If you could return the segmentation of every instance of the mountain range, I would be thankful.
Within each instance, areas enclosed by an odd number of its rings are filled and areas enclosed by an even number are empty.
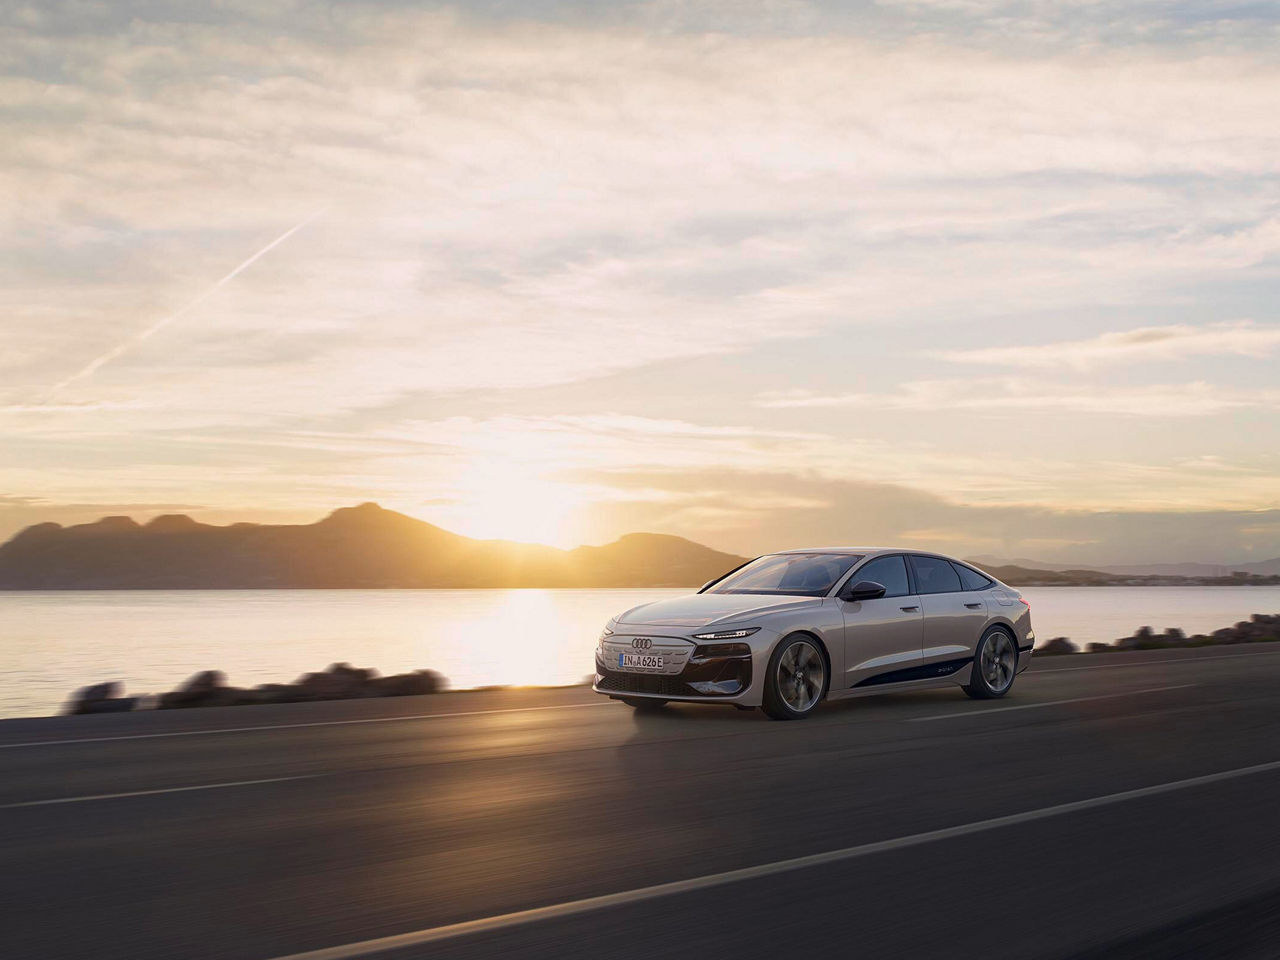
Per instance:
[[[206,525],[184,515],[161,515],[143,524],[123,515],[67,527],[51,522],[28,527],[0,546],[0,590],[137,589],[599,587],[690,587],[719,576],[746,560],[673,535],[633,533],[608,544],[564,550],[544,545],[469,538],[371,503],[336,510],[316,523],[301,525],[237,523],[226,526]],[[1202,564],[1064,569],[1030,560],[974,557],[971,561],[1012,586],[1054,585],[1183,584],[1210,582],[1280,582],[1280,559],[1228,567]],[[1234,570],[1250,574],[1251,578],[1232,577]]]
[[[227,526],[206,525],[184,515],[159,516],[142,525],[128,517],[106,517],[96,522],[66,527],[51,522],[28,527],[0,547],[0,589],[460,588],[481,587],[609,587],[697,585],[724,573],[746,560],[675,536],[643,533],[629,534],[607,545],[563,550],[543,545],[471,539],[371,503],[337,510],[316,523],[305,525],[234,524]]]

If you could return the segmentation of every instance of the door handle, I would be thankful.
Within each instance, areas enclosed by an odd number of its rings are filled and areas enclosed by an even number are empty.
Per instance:
[[[911,612],[916,611],[919,609],[918,605],[913,605],[909,606],[901,606],[900,609],[904,612]]]
[[[965,603],[964,606],[970,609],[978,610],[983,608],[983,603]]]

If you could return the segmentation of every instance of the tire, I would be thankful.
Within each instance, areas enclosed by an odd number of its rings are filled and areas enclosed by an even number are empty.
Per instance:
[[[623,697],[622,702],[640,712],[654,711],[662,708],[667,702],[666,700],[658,699],[635,697]]]
[[[969,683],[963,688],[970,697],[976,699],[995,699],[1005,696],[1012,687],[1017,672],[1018,652],[1015,640],[1008,630],[999,626],[991,627],[984,635],[977,646]]]
[[[794,634],[784,638],[778,645],[770,658],[765,678],[762,709],[773,720],[795,720],[810,716],[826,695],[829,683],[829,667],[825,652],[818,640],[807,634]]]

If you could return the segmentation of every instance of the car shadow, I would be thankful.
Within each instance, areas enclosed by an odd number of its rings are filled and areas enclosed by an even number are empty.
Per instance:
[[[970,700],[957,685],[952,687],[912,690],[827,701],[821,704],[810,718],[788,723],[799,726],[833,717],[847,717],[853,713],[864,714],[867,719],[885,719],[890,714],[910,711],[915,707],[932,704],[966,703]],[[757,723],[774,723],[761,708],[742,710],[728,704],[688,703],[675,701],[658,706],[638,709],[618,704],[633,711],[633,719],[638,729],[655,730],[673,723],[728,724]]]

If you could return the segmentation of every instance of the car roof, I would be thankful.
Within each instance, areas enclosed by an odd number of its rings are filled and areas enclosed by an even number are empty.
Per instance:
[[[853,555],[868,557],[884,554],[907,554],[938,557],[972,567],[975,565],[946,554],[916,548],[892,547],[825,546],[784,550],[768,555],[797,555],[810,554]]]

